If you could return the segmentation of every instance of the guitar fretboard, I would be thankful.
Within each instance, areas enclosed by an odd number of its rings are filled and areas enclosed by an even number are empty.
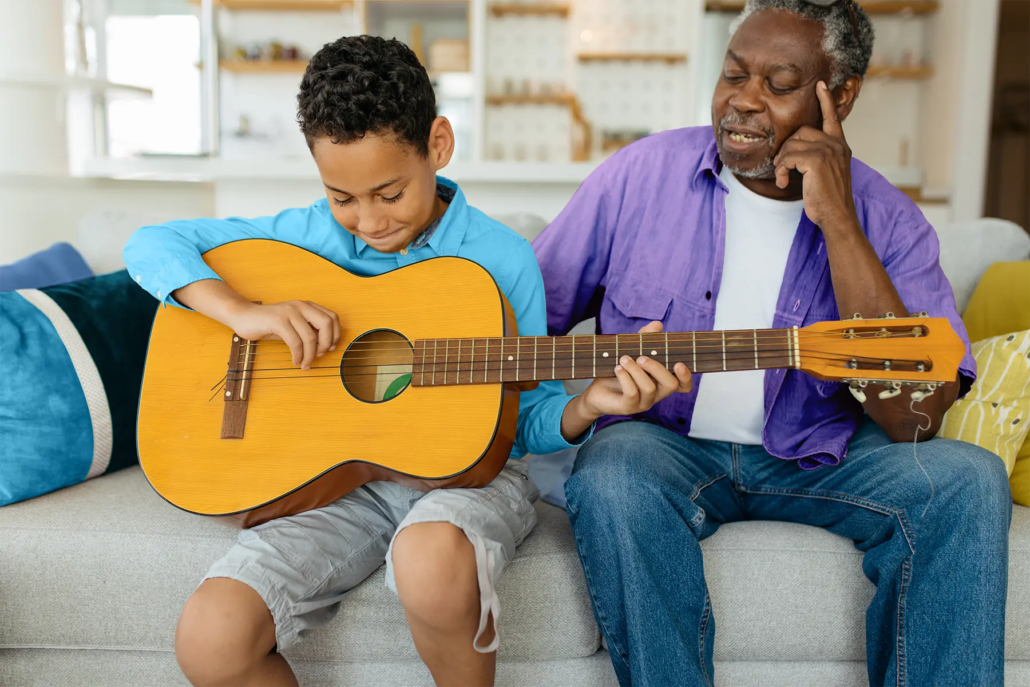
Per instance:
[[[586,379],[615,376],[614,368],[622,356],[653,358],[670,369],[681,362],[694,372],[734,371],[800,367],[796,329],[768,329],[764,330],[640,334],[520,337],[457,339],[429,339],[414,341],[413,386],[531,382],[536,381]]]

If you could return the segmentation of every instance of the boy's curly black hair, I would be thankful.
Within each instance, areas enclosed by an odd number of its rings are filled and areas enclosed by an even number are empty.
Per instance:
[[[427,156],[430,131],[436,115],[435,95],[427,73],[411,49],[395,39],[362,35],[341,38],[326,45],[314,55],[303,76],[298,97],[298,122],[310,148],[318,137],[329,137],[334,144],[353,142],[368,133],[391,132],[400,140],[413,146],[422,157]]]

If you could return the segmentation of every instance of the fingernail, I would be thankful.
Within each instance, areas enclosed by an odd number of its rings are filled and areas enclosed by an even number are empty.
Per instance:
[[[618,365],[614,368],[616,372],[624,370],[622,369],[624,368],[620,365]]]
[[[646,357],[641,357],[637,359],[637,363],[641,365],[645,364],[645,363],[647,359]]]
[[[625,365],[630,362],[630,358],[627,356],[623,356],[620,360],[621,365]]]
[[[331,352],[331,351],[335,351],[335,344],[334,346],[330,346],[328,350]]]

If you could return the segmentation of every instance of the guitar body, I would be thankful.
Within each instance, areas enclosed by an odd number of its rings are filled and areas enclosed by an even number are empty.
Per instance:
[[[397,334],[407,339],[517,336],[514,315],[490,274],[474,262],[457,258],[438,258],[373,277],[361,277],[299,247],[268,240],[243,240],[216,248],[203,255],[206,262],[235,290],[254,302],[313,301],[340,314],[342,337],[334,352],[316,360],[311,371],[293,367],[283,342],[255,341],[255,349],[281,371],[246,388],[241,438],[224,438],[228,390],[215,392],[229,368],[233,332],[199,313],[172,307],[157,310],[143,380],[138,423],[138,449],[142,468],[155,491],[177,507],[203,515],[232,516],[247,527],[278,517],[323,506],[371,480],[391,480],[419,489],[484,486],[502,469],[514,442],[519,392],[508,384],[409,387],[382,403],[362,400],[342,381],[341,360],[349,351],[397,350]],[[382,329],[395,338],[392,346],[374,346],[375,334],[355,343],[355,339]]]

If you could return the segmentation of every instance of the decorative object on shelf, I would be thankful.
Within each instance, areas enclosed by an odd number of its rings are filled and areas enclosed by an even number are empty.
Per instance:
[[[434,72],[465,72],[469,70],[469,44],[467,40],[459,39],[438,39],[431,42],[429,48],[429,69]]]
[[[663,62],[669,64],[675,64],[686,63],[688,56],[684,53],[632,52],[582,52],[577,55],[577,59],[581,62],[630,61]]]
[[[496,17],[538,15],[550,15],[567,18],[570,11],[570,5],[566,3],[554,3],[515,2],[511,3],[494,3],[490,5],[490,13]]]
[[[514,105],[556,105],[568,107],[574,124],[571,158],[573,162],[584,162],[589,160],[592,146],[592,129],[590,124],[583,115],[582,108],[578,99],[574,94],[560,94],[556,95],[493,95],[487,97],[487,105],[497,106]],[[495,159],[501,159],[495,155]]]
[[[601,132],[601,150],[604,152],[612,152],[620,149],[651,134],[651,132],[646,130],[605,130]]]

